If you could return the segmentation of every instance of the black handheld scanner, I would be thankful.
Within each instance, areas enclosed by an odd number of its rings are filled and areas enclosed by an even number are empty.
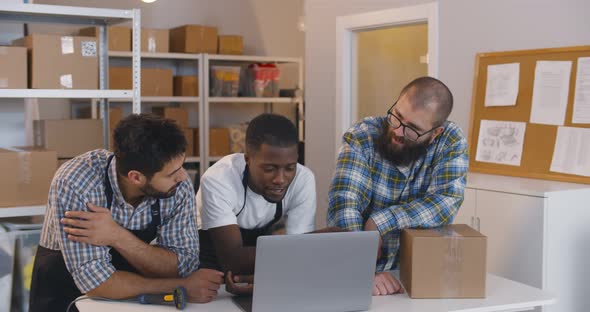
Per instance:
[[[144,294],[139,296],[138,299],[141,304],[149,304],[170,305],[174,305],[177,309],[182,310],[186,307],[186,291],[184,287],[177,287],[172,293],[158,294]]]

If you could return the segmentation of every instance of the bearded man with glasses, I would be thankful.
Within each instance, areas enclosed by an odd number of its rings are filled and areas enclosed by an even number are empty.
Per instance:
[[[328,225],[342,228],[352,231],[380,231],[380,245],[373,291],[373,295],[386,295],[401,292],[400,283],[387,271],[396,269],[398,265],[399,237],[404,228],[431,228],[451,223],[462,202],[468,166],[467,144],[464,134],[456,124],[447,120],[453,105],[453,96],[445,84],[433,77],[422,77],[414,80],[402,89],[397,101],[391,106],[384,117],[369,117],[354,125],[344,134],[335,172],[329,192]]]

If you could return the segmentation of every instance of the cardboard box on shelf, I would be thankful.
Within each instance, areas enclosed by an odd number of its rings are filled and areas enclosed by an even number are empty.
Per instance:
[[[411,298],[485,298],[486,270],[486,237],[469,226],[462,224],[456,224],[433,229],[406,229],[402,231],[400,250],[400,278],[401,282]]]
[[[0,89],[4,88],[13,89],[27,89],[27,49],[23,47],[0,46]]]
[[[218,32],[217,27],[213,27],[197,25],[185,25],[170,30],[170,52],[191,53],[205,53],[216,54],[218,47],[217,41],[218,39]]]
[[[72,158],[84,153],[95,149],[104,148],[102,119],[73,119],[69,120],[34,120],[34,137],[35,145],[44,147],[56,151],[59,158]]]
[[[155,29],[141,28],[141,51],[153,53],[169,53],[169,30],[165,29]]]
[[[29,50],[29,86],[34,89],[98,89],[98,52],[97,37],[65,36],[34,34],[21,39],[15,40],[13,44],[19,46],[26,46]]]
[[[223,156],[227,155],[231,153],[230,146],[230,134],[228,128],[209,128],[209,156]],[[194,139],[195,155],[199,157],[199,128],[194,128]]]
[[[218,35],[218,54],[235,55],[243,55],[243,37],[236,35]]]
[[[0,176],[0,207],[7,207],[37,205],[42,205],[47,203],[48,190],[54,174],[57,168],[57,155],[56,151],[32,147],[18,147],[7,149],[0,149],[0,169],[2,173]]]
[[[183,129],[188,127],[188,113],[186,109],[178,107],[152,107],[152,113],[163,117],[169,119],[173,120]]]
[[[173,96],[173,73],[172,69],[148,68],[141,68],[141,96]],[[117,89],[132,90],[132,71],[131,67],[109,67],[109,89]]]
[[[198,83],[198,78],[195,76],[175,76],[173,80],[174,89],[173,96],[184,96],[195,97],[199,96]]]
[[[132,31],[130,27],[114,26],[107,27],[108,39],[108,47],[109,51],[131,51],[131,45]],[[99,34],[99,27],[88,27],[80,30],[78,35],[85,36],[94,37],[98,38]]]
[[[183,128],[184,133],[187,144],[185,155],[187,157],[195,156],[194,143],[194,134],[193,129],[189,128]]]

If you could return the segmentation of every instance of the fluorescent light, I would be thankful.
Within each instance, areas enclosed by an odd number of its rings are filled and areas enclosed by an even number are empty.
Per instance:
[[[152,3],[156,1],[157,0],[142,0],[142,2],[148,3]]]

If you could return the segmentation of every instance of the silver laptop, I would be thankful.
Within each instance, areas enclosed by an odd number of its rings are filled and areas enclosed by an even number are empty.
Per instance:
[[[251,311],[256,312],[290,312],[313,311],[322,312],[335,311],[342,312],[368,310],[370,307],[378,244],[378,232],[344,232],[334,233],[269,236],[259,237],[257,243],[253,297]],[[235,302],[244,310],[249,311],[249,298],[235,297]]]

